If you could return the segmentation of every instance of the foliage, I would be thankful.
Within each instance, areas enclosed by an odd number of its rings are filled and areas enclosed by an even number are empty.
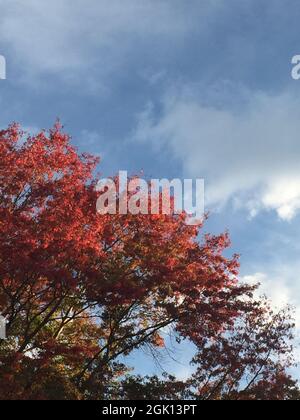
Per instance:
[[[6,318],[8,339],[0,342],[0,399],[88,399],[130,398],[263,399],[298,399],[296,384],[287,374],[287,369],[293,364],[290,345],[292,326],[288,310],[274,315],[264,300],[256,301],[253,297],[254,287],[238,282],[238,257],[226,258],[223,251],[230,245],[228,233],[217,236],[202,234],[203,226],[188,226],[185,222],[186,215],[112,215],[99,216],[96,212],[97,195],[93,173],[98,161],[90,155],[80,155],[70,144],[70,139],[57,124],[52,130],[32,136],[24,134],[15,124],[0,133],[0,311]],[[171,376],[142,378],[131,375],[131,369],[126,364],[126,357],[137,349],[150,348],[158,351],[165,346],[164,333],[168,327],[178,342],[189,339],[198,349],[193,361],[196,373],[184,383]]]

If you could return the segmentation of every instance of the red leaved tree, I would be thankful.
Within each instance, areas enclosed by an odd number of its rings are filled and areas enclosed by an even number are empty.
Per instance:
[[[57,124],[51,131],[29,136],[14,125],[0,132],[0,312],[7,318],[7,340],[0,341],[0,399],[59,399],[166,398],[190,397],[198,399],[296,399],[298,395],[295,382],[287,375],[287,368],[292,365],[290,341],[292,325],[288,313],[273,314],[265,302],[253,300],[254,287],[238,282],[238,256],[229,259],[224,256],[224,250],[229,244],[228,234],[200,236],[202,226],[188,226],[184,215],[98,215],[96,211],[97,196],[93,172],[98,161],[90,155],[80,155],[70,144],[70,139]],[[172,376],[143,378],[130,375],[130,367],[123,361],[135,350],[147,347],[154,352],[164,348],[164,332],[168,328],[179,342],[189,340],[198,350],[194,358],[195,374],[187,382],[181,382]]]

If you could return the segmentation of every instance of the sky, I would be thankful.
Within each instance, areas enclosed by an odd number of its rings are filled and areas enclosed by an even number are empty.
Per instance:
[[[300,37],[299,32],[300,4],[297,0],[157,0],[5,0],[0,0],[0,54],[6,58],[7,78],[0,81],[0,127],[5,127],[15,120],[32,132],[51,127],[59,117],[78,149],[102,156],[100,170],[106,177],[124,169],[135,175],[142,170],[148,178],[204,178],[206,185],[206,209],[211,215],[205,230],[219,234],[228,228],[232,239],[231,251],[241,254],[241,279],[262,283],[262,291],[270,296],[277,307],[289,303],[295,306],[298,325],[300,331],[300,117],[300,82],[291,77],[293,55],[300,54]]]

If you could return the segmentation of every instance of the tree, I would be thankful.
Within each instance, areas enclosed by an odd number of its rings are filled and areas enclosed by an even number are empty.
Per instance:
[[[256,287],[240,283],[238,279],[238,255],[227,259],[223,252],[230,244],[227,232],[219,236],[201,235],[202,225],[190,226],[186,224],[186,215],[98,215],[96,211],[96,182],[93,173],[98,161],[90,155],[81,155],[70,145],[70,140],[58,123],[52,130],[32,136],[21,131],[16,124],[0,132],[0,311],[7,320],[7,340],[0,341],[0,399],[98,399],[115,398],[168,396],[176,399],[179,395],[205,399],[261,398],[263,388],[269,398],[296,398],[296,383],[285,373],[292,362],[289,344],[292,327],[288,313],[272,314],[267,304],[252,297]],[[120,358],[145,347],[157,352],[165,346],[163,332],[168,327],[178,342],[189,340],[199,350],[193,361],[196,366],[196,374],[184,383],[169,375],[165,378],[141,378],[130,375],[130,369]],[[253,379],[243,390],[244,378],[252,373]]]
[[[289,343],[292,338],[291,332],[294,325],[290,323],[290,308],[275,313],[271,310],[266,300],[262,300],[256,310],[244,314],[238,317],[233,327],[220,333],[216,338],[208,340],[200,347],[192,362],[196,366],[195,373],[186,381],[180,381],[166,373],[162,379],[156,376],[152,377],[129,376],[110,389],[109,398],[136,399],[175,399],[222,400],[300,400],[300,393],[296,383],[287,372],[287,369],[293,365],[292,348]]]

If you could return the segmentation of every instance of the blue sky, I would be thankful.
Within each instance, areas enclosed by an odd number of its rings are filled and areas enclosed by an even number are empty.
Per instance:
[[[16,121],[32,130],[51,127],[58,116],[79,148],[102,156],[102,169],[104,175],[111,175],[122,169],[135,173],[143,170],[148,177],[183,177],[206,178],[206,204],[212,215],[205,229],[215,232],[230,231],[233,243],[232,250],[241,254],[241,275],[251,281],[262,281],[262,290],[272,297],[276,306],[288,302],[298,307],[298,321],[300,326],[299,238],[300,234],[300,83],[291,78],[291,58],[300,52],[300,37],[299,32],[300,4],[297,0],[127,0],[0,0],[0,52],[7,60],[7,81],[0,80],[0,127]]]

